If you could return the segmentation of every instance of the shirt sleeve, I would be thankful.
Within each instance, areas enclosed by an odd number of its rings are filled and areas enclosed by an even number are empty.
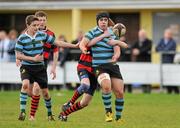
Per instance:
[[[52,45],[53,52],[58,52],[59,50],[59,49],[56,45]]]
[[[94,36],[93,35],[92,31],[90,31],[86,33],[85,36],[87,38],[90,40],[92,40]]]
[[[45,38],[44,42],[51,44],[52,44],[56,43],[54,42],[55,40],[55,36],[49,35],[46,33],[44,33]]]
[[[22,52],[23,50],[23,44],[19,39],[16,43],[15,47],[15,51],[17,51]]]
[[[109,29],[109,31],[111,35],[111,37],[110,38],[115,40],[119,40],[119,37],[115,35],[112,29],[113,28]]]

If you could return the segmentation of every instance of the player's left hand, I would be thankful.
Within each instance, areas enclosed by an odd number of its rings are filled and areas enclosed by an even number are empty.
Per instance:
[[[80,43],[79,41],[76,45],[75,43],[75,48],[79,48]]]
[[[53,81],[56,77],[56,72],[54,68],[52,68],[50,74],[52,76],[51,78]]]
[[[112,62],[117,62],[119,57],[120,56],[114,55],[112,58],[111,62],[114,63]]]

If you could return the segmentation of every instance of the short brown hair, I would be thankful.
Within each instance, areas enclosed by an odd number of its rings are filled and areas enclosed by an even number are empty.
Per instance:
[[[29,25],[34,21],[39,21],[38,18],[33,15],[29,15],[26,17],[26,21],[25,21],[27,25]]]
[[[46,17],[47,19],[47,14],[43,11],[37,11],[35,14],[36,17]]]

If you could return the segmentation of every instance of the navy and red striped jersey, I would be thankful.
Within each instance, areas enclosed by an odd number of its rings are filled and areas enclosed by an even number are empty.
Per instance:
[[[80,56],[79,62],[78,63],[77,70],[80,71],[82,69],[84,69],[91,73],[93,73],[92,64],[92,56],[90,48],[87,48],[88,51],[90,51],[90,54],[83,54],[83,52]]]
[[[54,45],[51,45],[47,42],[45,42],[44,45],[44,49],[43,54],[45,59],[49,59],[50,53],[52,49],[53,51],[54,52],[58,52],[58,50],[59,50],[57,46],[53,44]],[[49,35],[53,36],[55,39],[55,34],[51,31],[48,29],[44,29],[46,30],[42,30]]]

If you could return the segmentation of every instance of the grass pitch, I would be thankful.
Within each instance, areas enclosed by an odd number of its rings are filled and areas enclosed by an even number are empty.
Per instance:
[[[125,94],[125,104],[123,114],[123,119],[127,122],[123,125],[119,125],[114,121],[107,124],[104,120],[104,109],[101,98],[101,92],[96,92],[92,101],[90,105],[86,108],[70,115],[67,122],[62,122],[58,120],[54,122],[48,122],[46,115],[46,109],[43,102],[42,97],[40,103],[39,108],[36,114],[36,120],[32,122],[28,120],[28,116],[30,107],[29,108],[30,102],[30,98],[28,98],[27,113],[26,119],[23,123],[17,120],[19,113],[19,92],[15,91],[11,92],[0,92],[0,128],[180,128],[180,95],[156,94]],[[56,120],[60,111],[59,109],[61,105],[67,101],[72,95],[73,91],[62,90],[60,91],[51,91],[53,110],[53,112],[56,116]],[[113,109],[114,107],[114,96],[113,98]]]

